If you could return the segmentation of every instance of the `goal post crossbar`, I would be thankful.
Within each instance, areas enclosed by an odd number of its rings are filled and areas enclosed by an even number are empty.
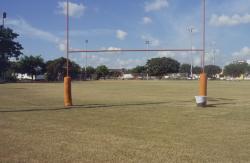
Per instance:
[[[198,52],[202,52],[205,50],[203,49],[115,49],[117,50],[113,49],[115,50],[70,50],[67,52],[72,53],[80,53],[84,52],[91,53],[99,53],[104,52],[102,53],[109,52],[191,52],[189,51]]]

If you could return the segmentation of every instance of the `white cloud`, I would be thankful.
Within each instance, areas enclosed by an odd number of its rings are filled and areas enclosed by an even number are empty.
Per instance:
[[[123,50],[120,48],[111,46],[107,48],[104,47],[100,49],[102,50],[112,50],[110,51],[115,50]],[[117,54],[122,52],[117,51],[119,52],[108,52],[103,54]]]
[[[107,48],[107,50],[121,50],[121,48],[114,47],[110,46],[112,47]]]
[[[194,57],[193,60],[193,64],[196,66],[200,66],[201,68],[201,58],[199,57]],[[207,64],[207,62],[204,63]]]
[[[246,46],[244,47],[240,50],[241,51],[235,52],[231,55],[236,59],[250,59],[250,48]]]
[[[175,59],[180,62],[189,62],[188,59],[191,58],[190,53],[188,52],[183,52],[167,51],[160,51],[162,52],[158,52],[156,55],[156,57],[167,57]],[[194,54],[193,56],[195,56]]]
[[[86,7],[82,4],[80,2],[80,4],[69,2],[69,16],[78,18],[82,16],[83,15],[85,10],[86,10]],[[58,2],[58,5],[59,13],[62,14],[66,15],[67,13],[67,2]]]
[[[123,68],[130,68],[134,67],[138,65],[144,65],[146,62],[146,60],[140,59],[117,59],[113,65],[114,67]]]
[[[205,64],[208,65],[213,64],[213,62],[214,56],[210,53],[206,53],[205,56]]]
[[[120,68],[119,64],[116,59],[112,56],[108,56],[106,55],[105,57],[105,54],[100,54],[94,55],[94,54],[90,56],[89,55],[89,59],[88,63],[89,62],[91,66],[96,67],[100,65],[105,65],[109,67],[110,68]]]
[[[66,41],[64,41],[55,35],[51,33],[35,27],[31,25],[23,19],[19,18],[21,19],[9,19],[7,23],[10,27],[14,28],[17,32],[25,37],[29,37],[41,40],[47,41],[56,45],[57,48],[62,51],[66,51],[65,50]]]
[[[34,27],[27,22],[23,19],[19,18],[21,19],[12,19],[8,20],[7,25],[8,25],[14,28],[18,33],[23,35],[37,38],[43,40],[51,42],[56,43],[60,40],[58,37],[51,33]]]
[[[143,17],[143,21],[142,19],[143,23],[144,24],[148,24],[152,23],[152,19],[149,17]]]
[[[160,51],[162,52],[158,52],[156,56],[157,57],[166,57],[169,58],[167,57],[174,58],[176,54],[174,52],[166,51]]]
[[[105,65],[109,67],[110,68],[130,68],[134,67],[138,65],[143,65],[146,63],[146,59],[142,57],[140,58],[129,58],[124,55],[119,55],[115,56],[111,55],[106,55],[106,53],[100,53],[102,54],[97,54],[89,55],[89,59],[88,61],[91,66],[95,67],[99,65]],[[109,49],[114,49],[114,47],[110,47]],[[112,54],[117,54],[115,53],[109,53]]]
[[[162,10],[160,9],[165,8],[169,6],[169,4],[167,0],[154,0],[150,2],[146,2],[145,5],[145,7],[144,8],[146,12],[155,11]]]
[[[211,24],[209,25],[216,26],[233,26],[241,24],[246,24],[250,23],[250,14],[246,14],[241,16],[241,15],[236,14],[230,17],[231,16],[223,15],[219,16],[215,14],[213,14],[211,18],[209,23]]]
[[[66,45],[67,41],[65,39],[64,41],[60,41],[57,46],[60,51],[66,51]]]
[[[101,55],[90,55],[89,58],[88,62],[90,66],[96,67],[100,65],[107,65],[109,67],[112,62],[110,59],[111,58],[103,57],[99,56]]]
[[[128,34],[126,34],[128,33],[122,30],[118,29],[116,32],[116,37],[121,40],[124,40]]]
[[[94,36],[98,36],[98,37],[106,35],[110,35],[114,33],[114,30],[112,29],[107,29],[95,28],[97,29],[81,30],[70,30],[69,33],[70,31],[70,36],[73,37],[87,37]],[[63,32],[62,34],[64,34]]]
[[[193,65],[198,66],[200,66],[200,62],[201,60],[200,55],[195,53],[191,55],[190,56],[190,52],[179,52],[167,51],[163,51],[161,52],[157,52],[155,56],[152,57],[158,57],[163,58],[161,57],[171,58],[176,60],[181,63],[184,63],[191,64],[191,63],[193,59]]]

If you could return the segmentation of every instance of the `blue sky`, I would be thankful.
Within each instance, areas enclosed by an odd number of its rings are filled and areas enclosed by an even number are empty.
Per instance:
[[[146,49],[145,40],[150,40],[150,48],[154,49],[167,48],[191,48],[191,39],[193,48],[201,48],[201,21],[202,17],[201,12],[202,0],[93,0],[70,0],[70,47],[74,49],[82,49],[86,47],[89,49],[137,49],[139,48]],[[65,55],[64,49],[65,41],[65,6],[66,2],[61,0],[45,0],[41,1],[27,0],[1,0],[0,12],[6,11],[7,15],[6,26],[10,27],[20,34],[19,40],[23,46],[25,55],[40,55],[47,60],[54,59]],[[215,64],[222,66],[235,60],[250,59],[250,26],[250,0],[206,0],[207,11],[206,20],[207,25],[206,40],[206,64],[212,64],[215,55]],[[183,63],[190,63],[192,58],[189,52],[175,52],[126,53],[104,53],[100,54],[92,53],[87,56],[87,64],[95,67],[99,65],[104,64],[112,68],[129,68],[139,65],[145,64],[147,59],[154,57],[171,57]],[[85,65],[85,54],[71,54],[70,58],[83,66]],[[200,65],[200,54],[195,52],[192,54],[195,65]],[[190,27],[194,28],[192,34],[186,29]],[[89,40],[87,46],[85,40]]]

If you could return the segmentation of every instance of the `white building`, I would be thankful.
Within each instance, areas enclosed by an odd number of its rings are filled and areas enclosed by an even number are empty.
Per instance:
[[[24,79],[32,80],[32,76],[31,76],[27,74],[22,74],[18,73],[16,77],[17,77],[18,80],[26,80]]]
[[[16,77],[18,80],[32,80],[32,76],[27,74],[22,74],[18,73]],[[38,76],[33,76],[33,80],[45,80],[45,75],[36,75]]]
[[[121,79],[125,80],[134,79],[134,76],[131,74],[123,74],[121,77]]]

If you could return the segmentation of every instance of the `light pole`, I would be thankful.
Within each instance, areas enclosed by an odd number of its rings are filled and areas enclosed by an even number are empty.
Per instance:
[[[4,29],[4,21],[6,17],[6,12],[3,12],[2,19],[2,25],[0,30],[3,31]],[[5,73],[2,73],[0,76],[1,77],[2,75],[4,81],[5,79]]]
[[[5,20],[7,16],[7,13],[5,12],[3,12],[2,19],[2,26],[4,29]]]
[[[84,54],[85,53],[81,52],[81,63],[82,61],[81,66],[81,70],[80,81],[84,80],[84,73],[85,75],[84,68]]]
[[[151,44],[149,40],[146,40],[145,43],[147,47],[147,56],[149,56],[149,50],[148,52],[149,48],[149,44]],[[148,70],[148,66],[146,70],[147,72],[147,81],[149,79]]]
[[[213,41],[211,44],[212,48],[212,53],[213,57],[212,55],[213,59],[213,65],[215,65],[215,60],[216,46],[216,42]]]
[[[86,73],[87,67],[87,58],[88,60],[87,52],[87,48],[88,40],[85,40],[85,51],[86,49],[85,56],[85,77],[84,77],[86,81],[87,77],[87,71]]]
[[[190,42],[191,50],[194,50],[193,49],[193,33],[195,29],[193,26],[189,26],[188,28],[187,26],[187,30],[190,34]],[[192,51],[190,52],[191,54],[191,64],[190,73],[192,80],[193,78],[193,52]]]

